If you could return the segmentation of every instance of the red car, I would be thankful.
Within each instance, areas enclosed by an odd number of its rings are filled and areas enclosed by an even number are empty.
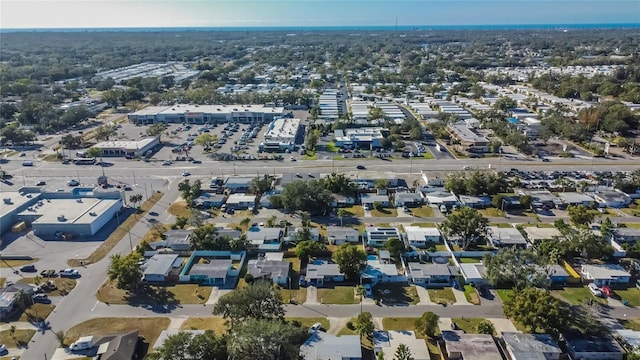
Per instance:
[[[602,286],[601,289],[602,293],[607,297],[609,297],[615,299],[619,299],[619,296],[608,286]]]

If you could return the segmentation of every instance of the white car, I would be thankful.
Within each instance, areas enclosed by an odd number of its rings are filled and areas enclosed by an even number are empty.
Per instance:
[[[71,181],[70,179],[67,183],[68,186],[77,186],[81,183],[77,180],[73,179]]]
[[[68,268],[68,269],[61,270],[59,275],[62,277],[75,277],[79,276],[79,272],[75,269]]]
[[[312,325],[309,330],[309,333],[314,333],[321,329],[322,328],[322,324],[318,322]]]
[[[603,295],[602,291],[596,284],[592,283],[591,283],[587,285],[589,289],[593,295],[599,297],[603,297]]]
[[[6,346],[4,344],[0,344],[0,354],[4,354],[7,350]]]
[[[187,177],[191,175],[190,172],[186,171],[185,170],[182,174],[183,177]]]

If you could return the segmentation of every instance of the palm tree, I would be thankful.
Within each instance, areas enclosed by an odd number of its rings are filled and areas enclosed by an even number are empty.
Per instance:
[[[345,209],[343,208],[339,208],[337,211],[337,215],[340,219],[341,223],[341,227],[343,227],[343,218],[344,216],[348,216],[349,212]]]
[[[16,342],[15,334],[16,330],[16,326],[12,324],[9,329],[9,334],[13,341]]]
[[[363,297],[365,293],[365,289],[363,285],[358,285],[355,290],[360,299],[360,311],[362,314],[362,305]]]

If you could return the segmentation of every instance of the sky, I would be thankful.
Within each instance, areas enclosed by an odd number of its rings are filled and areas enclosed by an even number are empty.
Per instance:
[[[401,26],[483,25],[551,24],[585,24],[640,23],[640,0],[558,0],[554,1],[532,0],[359,0],[190,0],[0,0],[0,29],[33,28],[103,28],[136,27],[292,27],[319,26],[393,26],[397,23]]]

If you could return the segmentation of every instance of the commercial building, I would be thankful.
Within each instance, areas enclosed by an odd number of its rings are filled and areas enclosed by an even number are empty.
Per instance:
[[[382,141],[389,130],[378,127],[365,127],[367,128],[343,129],[345,130],[337,129],[334,132],[334,140],[337,147],[348,149],[365,149],[382,148]]]
[[[295,142],[299,134],[301,128],[300,123],[300,119],[283,118],[279,118],[274,120],[268,125],[267,130],[264,135],[266,141],[273,142],[278,142],[290,144]]]
[[[100,142],[91,147],[96,148],[101,149],[101,156],[108,157],[126,156],[135,158],[145,155],[159,145],[159,137],[149,137],[144,139],[129,141],[106,141]]]
[[[128,118],[130,122],[138,124],[169,123],[205,124],[222,123],[259,123],[264,124],[273,121],[275,118],[284,116],[284,107],[272,107],[264,105],[200,105],[178,104],[171,106],[153,106],[128,114]]]
[[[485,152],[488,150],[488,140],[483,136],[476,133],[465,123],[457,123],[448,126],[449,131],[452,136],[458,141],[460,146],[466,151],[473,150]]]
[[[123,206],[124,200],[124,191],[83,188],[75,188],[70,192],[50,192],[38,187],[31,188],[21,188],[19,192],[3,192],[0,210],[0,233],[7,231],[13,226],[21,222],[28,226],[32,227],[35,235],[46,240],[56,239],[63,240],[81,236],[88,237],[94,235],[118,213]]]

